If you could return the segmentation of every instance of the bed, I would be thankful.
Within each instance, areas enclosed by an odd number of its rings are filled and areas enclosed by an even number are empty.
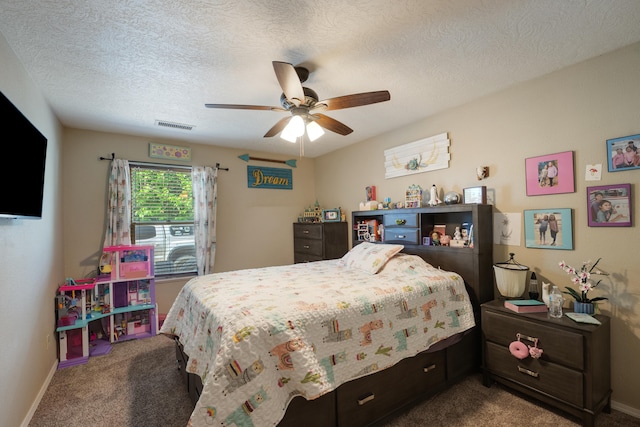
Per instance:
[[[420,256],[401,252],[403,245],[365,243],[357,245],[340,259],[219,273],[193,278],[182,289],[166,317],[160,332],[177,340],[177,358],[195,402],[189,425],[197,426],[359,426],[380,422],[396,411],[439,391],[478,367],[477,312],[461,275],[431,266]]]

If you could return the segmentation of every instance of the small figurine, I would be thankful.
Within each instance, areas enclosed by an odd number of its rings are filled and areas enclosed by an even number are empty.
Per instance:
[[[430,193],[429,206],[436,206],[441,203],[440,202],[437,195],[438,192],[437,188],[435,184],[433,184],[430,190]]]
[[[455,240],[461,240],[462,238],[462,236],[459,225],[456,228],[455,226],[454,239]]]
[[[440,243],[443,246],[450,246],[451,236],[446,234],[441,236]]]
[[[441,236],[439,232],[437,231],[433,231],[431,234],[431,244],[435,246],[440,246],[440,238]]]

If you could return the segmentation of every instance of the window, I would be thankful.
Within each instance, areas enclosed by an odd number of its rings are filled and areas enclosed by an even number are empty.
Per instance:
[[[134,244],[147,245],[154,245],[155,273],[156,277],[196,273],[193,201],[191,168],[163,166],[142,166],[132,163],[130,167],[132,191],[132,239]]]

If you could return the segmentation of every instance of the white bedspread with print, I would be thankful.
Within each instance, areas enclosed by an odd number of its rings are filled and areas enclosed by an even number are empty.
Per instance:
[[[187,371],[198,374],[203,379],[203,392],[189,420],[192,426],[275,426],[283,417],[290,399],[298,395],[313,399],[333,390],[343,383],[389,367],[428,348],[439,341],[475,326],[472,307],[462,279],[458,274],[435,269],[416,255],[398,254],[391,258],[376,275],[345,266],[340,260],[323,261],[212,274],[191,279],[182,289],[162,326],[161,333],[178,337],[189,357]]]

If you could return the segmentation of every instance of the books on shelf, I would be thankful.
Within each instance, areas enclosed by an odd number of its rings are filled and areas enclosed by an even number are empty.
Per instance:
[[[584,313],[566,312],[566,316],[575,321],[579,323],[582,323],[599,325],[602,323],[599,320],[588,314]]]
[[[515,312],[522,313],[526,313],[547,312],[548,308],[545,303],[537,300],[531,299],[526,300],[505,300],[504,304],[505,308],[507,308]]]

